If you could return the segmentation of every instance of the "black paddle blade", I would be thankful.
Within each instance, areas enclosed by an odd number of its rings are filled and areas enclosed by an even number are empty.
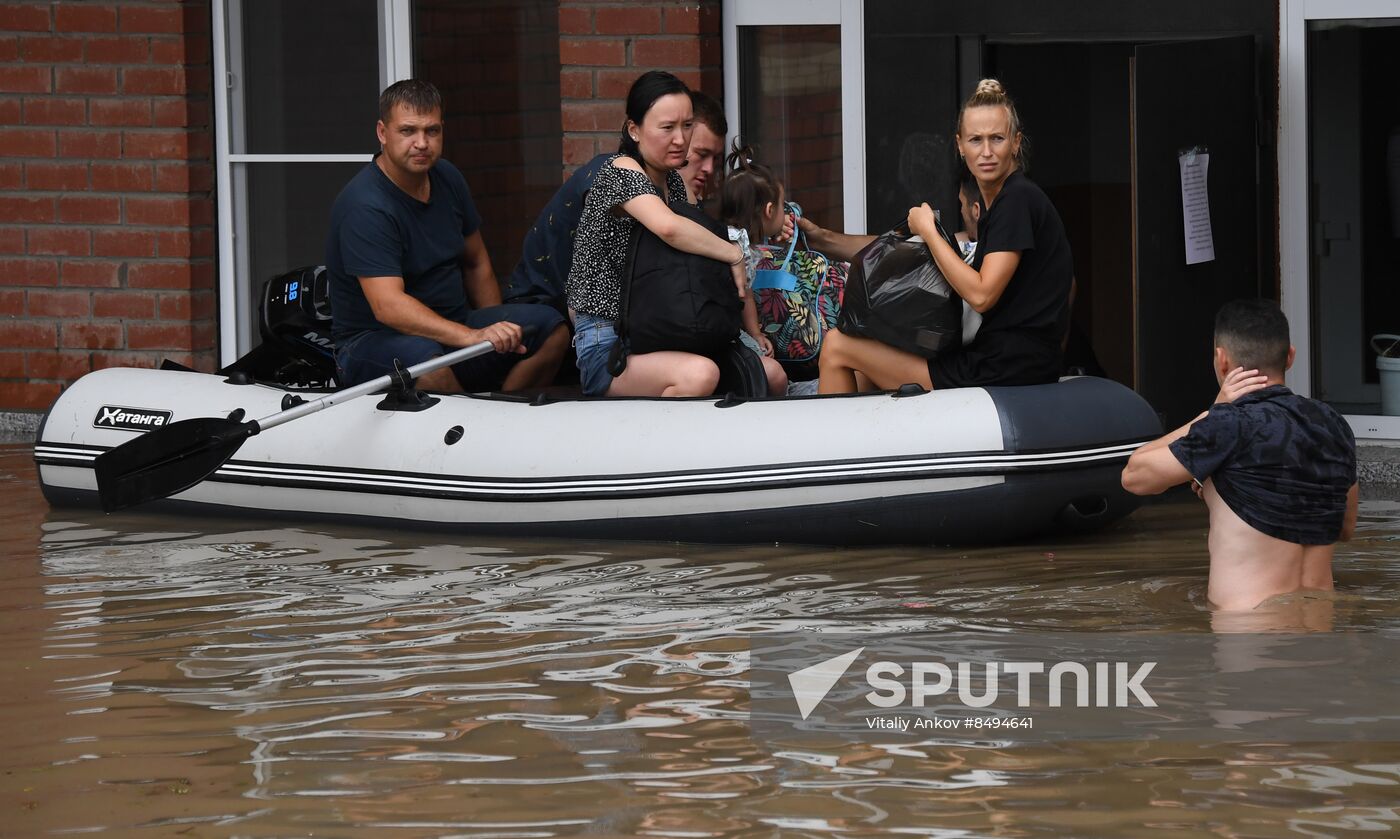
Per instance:
[[[256,422],[241,422],[218,418],[197,418],[181,421],[146,433],[98,456],[94,462],[101,506],[106,513],[176,494],[204,480],[232,456],[247,438],[257,433],[259,428]]]

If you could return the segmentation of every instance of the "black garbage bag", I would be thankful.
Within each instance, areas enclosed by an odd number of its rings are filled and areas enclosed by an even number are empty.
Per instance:
[[[914,240],[906,222],[875,239],[852,259],[838,326],[843,333],[872,339],[930,359],[942,351],[960,346],[962,329],[962,300],[937,266],[927,245],[920,240]],[[957,252],[957,246],[939,223],[938,232]]]

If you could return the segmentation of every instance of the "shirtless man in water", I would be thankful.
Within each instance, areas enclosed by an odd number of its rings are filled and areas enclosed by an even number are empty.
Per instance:
[[[1295,351],[1289,342],[1287,321],[1275,302],[1245,299],[1224,305],[1215,322],[1214,369],[1221,389],[1213,405],[1189,423],[1134,451],[1121,477],[1124,488],[1138,495],[1156,494],[1190,480],[1206,502],[1210,513],[1208,598],[1221,610],[1249,610],[1273,596],[1303,589],[1331,590],[1334,542],[1351,538],[1357,517],[1355,442],[1347,422],[1326,404],[1293,394],[1284,384],[1284,373],[1293,363]]]

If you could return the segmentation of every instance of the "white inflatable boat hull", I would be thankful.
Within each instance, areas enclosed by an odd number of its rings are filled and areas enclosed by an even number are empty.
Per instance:
[[[1005,541],[1059,528],[1101,527],[1137,506],[1120,487],[1118,475],[1131,449],[1160,432],[1155,413],[1133,392],[1105,379],[1079,378],[1037,387],[960,389],[906,396],[882,394],[776,400],[652,399],[522,400],[496,396],[449,396],[422,412],[382,410],[375,395],[356,399],[254,436],[209,479],[157,506],[265,516],[324,517],[509,535],[729,542],[773,541],[829,544]],[[260,418],[281,410],[287,389],[261,384],[234,384],[217,375],[146,369],[107,369],[87,375],[66,390],[46,417],[34,450],[44,492],[52,504],[97,506],[93,459],[158,424],[203,416]]]

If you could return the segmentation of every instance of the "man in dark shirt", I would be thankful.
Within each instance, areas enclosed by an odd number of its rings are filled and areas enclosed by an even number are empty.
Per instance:
[[[332,209],[326,260],[329,275],[338,378],[342,385],[353,385],[391,372],[396,358],[406,368],[456,348],[489,341],[496,351],[421,376],[420,387],[443,392],[510,390],[550,384],[570,339],[561,313],[544,305],[501,305],[501,293],[479,229],[481,223],[464,178],[456,168],[441,158],[443,127],[441,97],[431,83],[408,79],[388,87],[381,96],[377,133],[383,150],[341,192]]]
[[[1138,495],[1156,494],[1192,479],[1210,510],[1208,599],[1223,610],[1250,610],[1272,596],[1302,589],[1331,590],[1334,542],[1351,538],[1358,511],[1354,436],[1345,420],[1326,404],[1293,394],[1284,384],[1284,375],[1294,359],[1286,318],[1272,301],[1248,300],[1226,304],[1216,316],[1214,366],[1221,389],[1214,405],[1189,423],[1135,451],[1122,475],[1123,487]]]

